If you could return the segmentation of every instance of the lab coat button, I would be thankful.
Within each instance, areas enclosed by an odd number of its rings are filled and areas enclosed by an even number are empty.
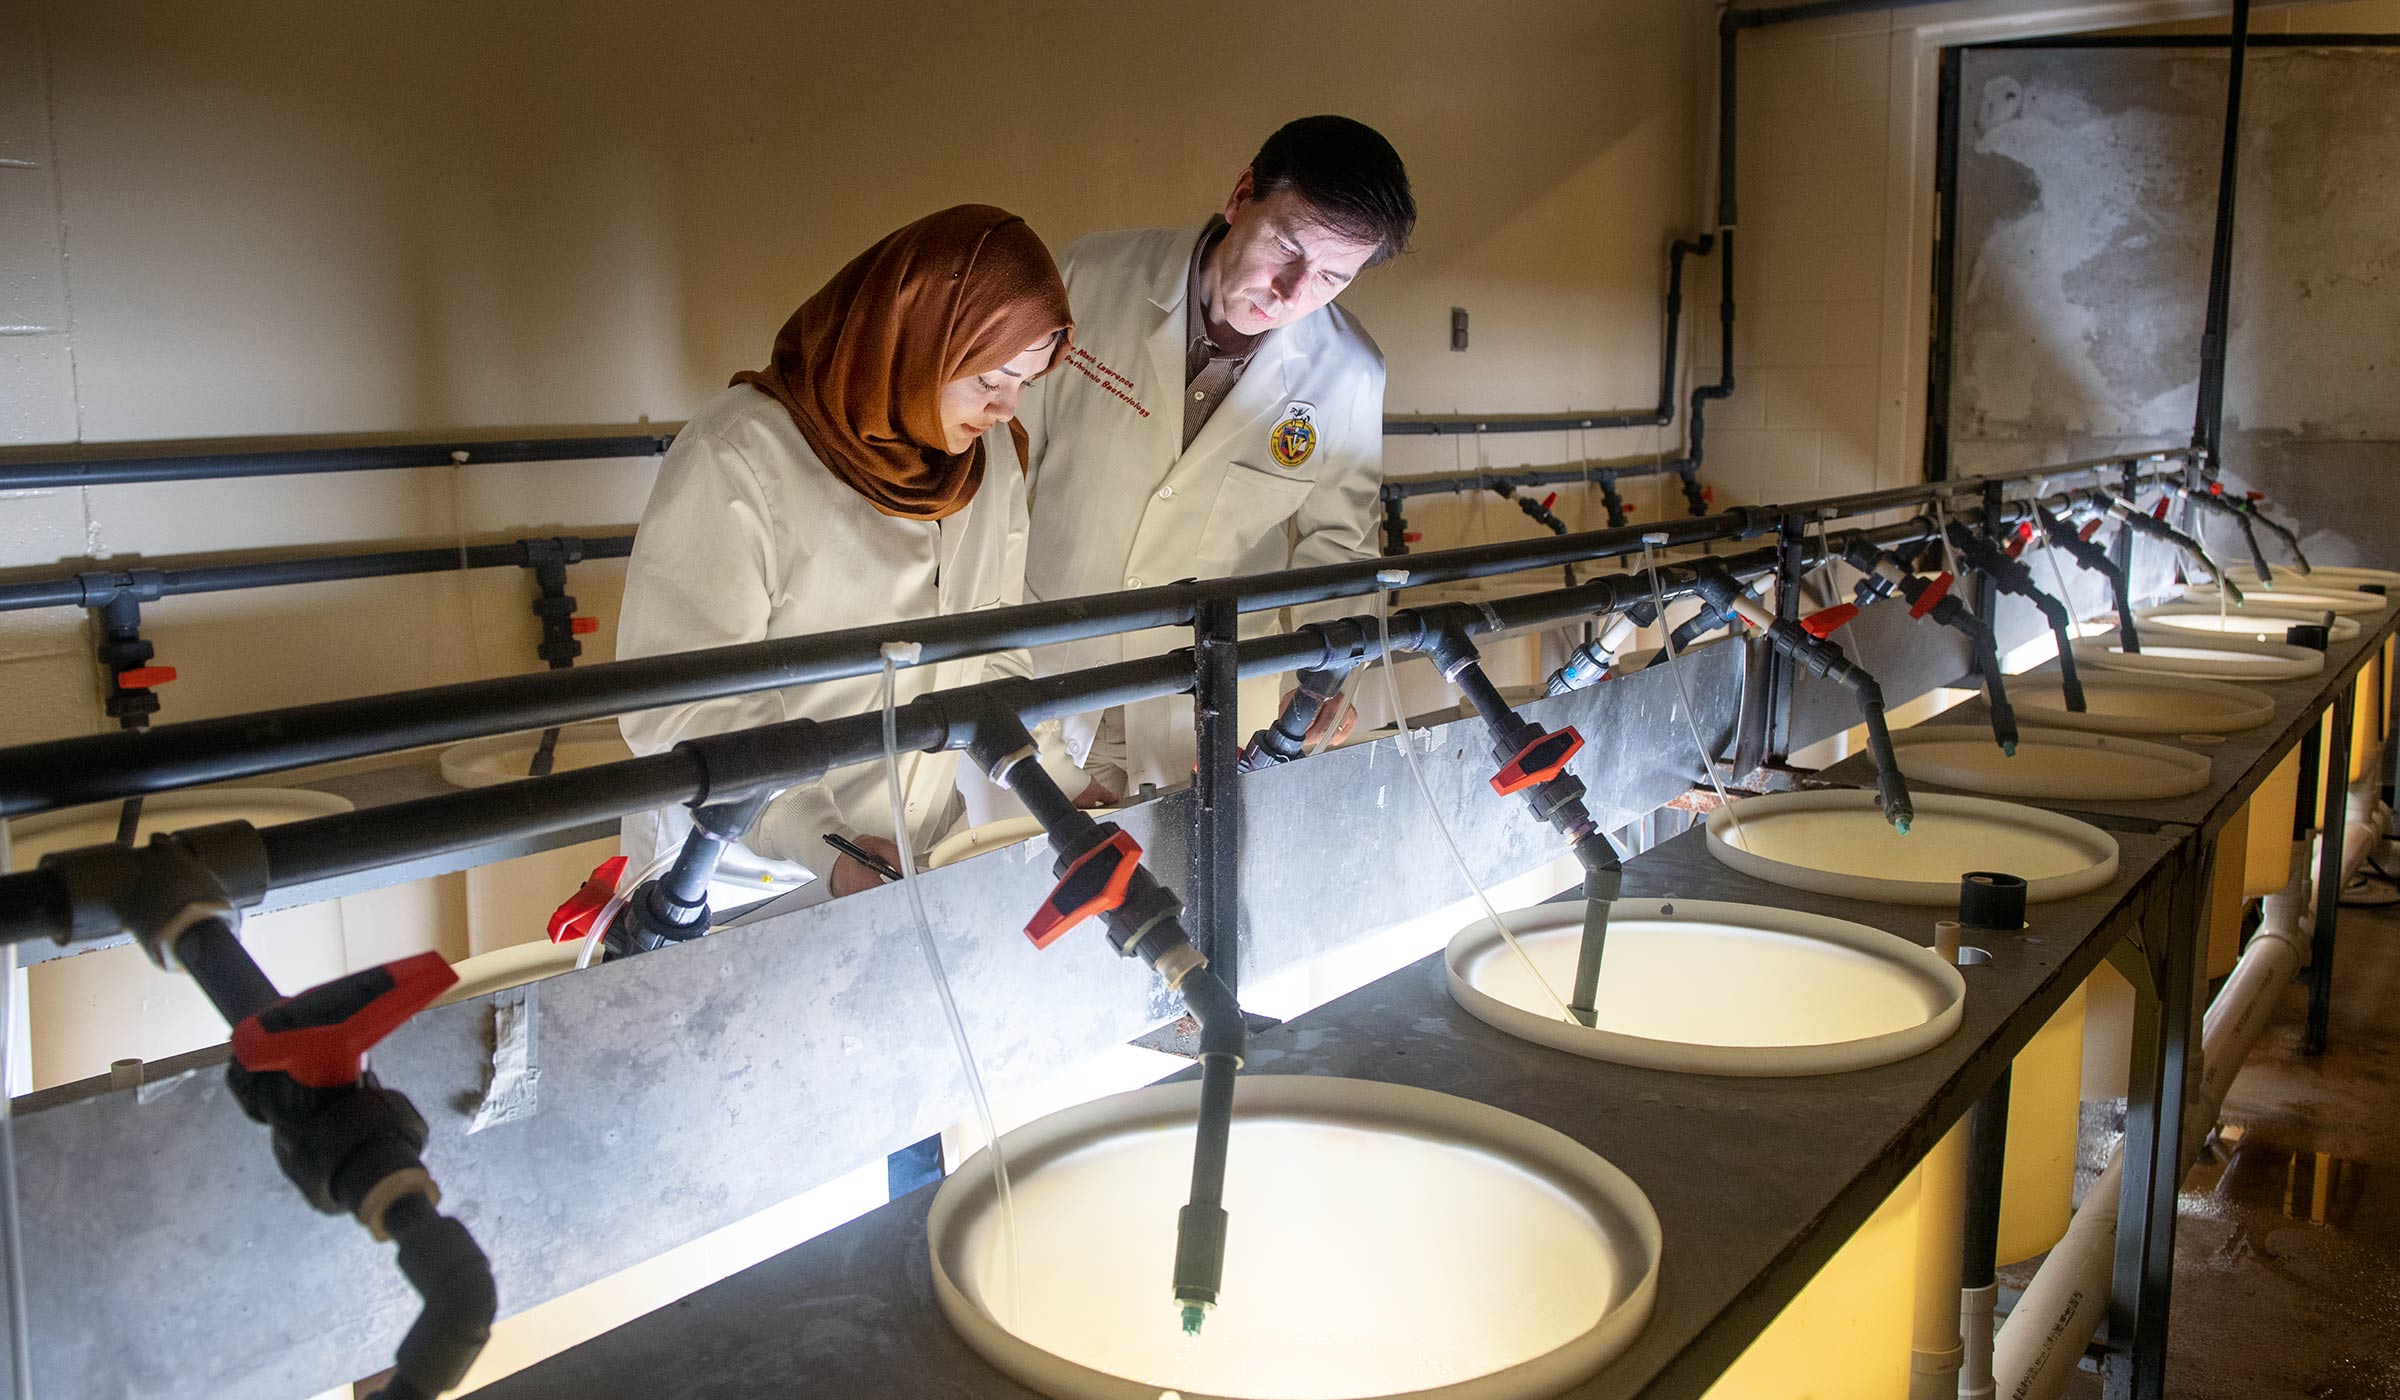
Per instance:
[[[1171,499],[1175,494],[1174,489],[1170,486],[1162,486],[1156,493],[1158,499],[1163,500]]]
[[[1137,576],[1129,576],[1126,580],[1126,586],[1129,588],[1139,588],[1143,586],[1142,580]]]

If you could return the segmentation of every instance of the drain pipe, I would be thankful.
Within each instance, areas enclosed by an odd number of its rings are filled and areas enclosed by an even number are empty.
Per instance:
[[[2121,1144],[1998,1333],[1994,1365],[1998,1395],[2011,1400],[2052,1400],[2060,1393],[2107,1316],[2124,1164]],[[2207,1141],[2236,1075],[2272,1016],[2280,992],[2291,983],[2309,944],[2311,862],[2296,859],[2284,889],[2264,898],[2262,922],[2206,1014],[2202,1026],[2200,1075],[2192,1093],[2182,1160],[2188,1163]],[[2366,816],[2349,822],[2343,834],[2342,877],[2345,884],[2388,829],[2389,813],[2374,800],[2379,765],[2368,766],[2369,777],[2351,789]]]
[[[1077,924],[1097,916],[1120,956],[1142,958],[1181,996],[1200,1027],[1201,1098],[1197,1112],[1189,1198],[1179,1213],[1171,1289],[1186,1335],[1197,1335],[1220,1294],[1228,1219],[1222,1202],[1237,1074],[1246,1053],[1246,1028],[1234,995],[1182,929],[1180,901],[1142,865],[1142,847],[1117,824],[1097,821],[1074,805],[1043,768],[1022,719],[1034,685],[1025,682],[985,692],[990,699],[952,720],[952,746],[962,747],[997,785],[1015,793],[1048,834],[1059,882],[1025,930],[1037,948],[1046,948]]]
[[[2110,587],[2113,606],[2117,616],[2120,647],[2127,654],[2138,654],[2140,645],[2134,619],[2128,573],[2106,550],[2092,542],[2088,532],[2096,532],[2100,522],[2096,520],[2079,530],[2037,501],[2033,509],[2049,546],[2065,550],[2078,566],[2101,574]]]
[[[1621,857],[1582,801],[1585,784],[1564,769],[1584,742],[1573,726],[1550,732],[1520,716],[1488,678],[1468,634],[1469,607],[1452,603],[1422,612],[1426,637],[1422,645],[1441,672],[1472,704],[1491,736],[1499,769],[1488,781],[1497,795],[1522,794],[1532,812],[1564,836],[1584,871],[1585,915],[1574,987],[1567,1004],[1571,1014],[1584,1026],[1596,1025],[1596,990],[1604,959],[1609,914],[1622,889]]]
[[[2200,541],[2166,524],[2164,520],[2144,510],[2125,496],[2111,496],[2106,507],[2106,513],[2122,522],[2126,527],[2164,542],[2194,558],[2204,565],[2236,608],[2246,601],[2240,588]],[[2158,511],[2164,512],[2168,505],[2168,499],[2163,496],[2157,504]]]
[[[1236,760],[1236,772],[1247,773],[1287,763],[1303,756],[1306,738],[1324,711],[1338,699],[1347,676],[1356,668],[1365,652],[1365,631],[1354,618],[1332,622],[1306,624],[1294,630],[1316,638],[1322,649],[1320,661],[1295,673],[1295,687],[1285,698],[1275,721],[1253,735]]]
[[[1896,556],[1855,533],[1845,537],[1843,559],[1862,574],[1853,593],[1861,607],[1894,596],[1902,597],[1912,619],[1931,619],[1966,636],[1983,676],[1989,723],[1996,744],[2006,756],[2015,756],[2020,737],[2015,715],[2008,698],[1993,631],[1950,593],[1954,577],[1946,571],[1931,580],[1923,579],[1904,566]]]
[[[2067,710],[2078,713],[2087,712],[2088,704],[2079,676],[2073,649],[2073,619],[2063,603],[2043,592],[2034,581],[2031,570],[2009,551],[2030,538],[2031,522],[2024,523],[2008,547],[1997,545],[1958,521],[1950,521],[1945,533],[1969,569],[1989,580],[1999,592],[2024,598],[2040,612],[2055,639],[2062,691]]]
[[[1843,604],[1798,621],[1775,616],[1748,595],[1743,585],[1719,559],[1704,557],[1689,562],[1697,577],[1695,593],[1727,623],[1737,617],[1755,627],[1776,650],[1811,673],[1849,691],[1860,710],[1877,776],[1878,801],[1885,819],[1903,836],[1908,833],[1914,817],[1913,800],[1897,761],[1885,713],[1885,702],[1878,681],[1825,637],[1856,614],[1856,605]]]

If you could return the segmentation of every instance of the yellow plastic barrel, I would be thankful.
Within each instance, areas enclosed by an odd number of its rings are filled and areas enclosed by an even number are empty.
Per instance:
[[[2078,1145],[2087,991],[2079,987],[2018,1055],[2012,1065],[2004,1186],[1998,1236],[1998,1261],[2004,1266],[2046,1252],[2063,1236],[2073,1212],[2072,1185]]]
[[[2293,849],[2293,820],[2299,785],[2299,755],[2296,749],[2274,768],[2253,794],[2245,808],[2245,894],[2255,897],[2280,891],[2289,878]]]
[[[1903,1400],[1908,1395],[1915,1300],[1916,1242],[1921,1203],[1920,1173],[1912,1173],[1705,1393],[1704,1400],[1835,1400]],[[1810,1387],[1808,1377],[1839,1377],[1839,1389]]]
[[[2252,807],[2247,804],[2230,820],[2219,838],[2220,857],[2214,864],[2208,911],[2208,939],[2205,952],[2206,976],[2212,980],[2229,974],[2239,957],[2241,927],[2248,900],[2246,859],[2233,858],[2237,853],[2246,855],[2248,818]]]

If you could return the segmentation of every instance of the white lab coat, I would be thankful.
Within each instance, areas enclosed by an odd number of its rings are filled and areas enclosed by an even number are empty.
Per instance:
[[[630,564],[620,621],[618,655],[628,658],[817,633],[1021,602],[1027,521],[1025,481],[1006,425],[985,434],[986,469],[979,489],[967,507],[935,523],[885,516],[824,468],[781,404],[745,383],[717,394],[676,436],[645,509]],[[881,762],[834,770],[821,781],[786,790],[770,803],[745,843],[726,852],[715,901],[732,885],[764,896],[827,872],[837,853],[821,839],[827,832],[890,836],[893,830]],[[879,674],[679,705],[623,716],[619,728],[637,756],[662,752],[681,740],[799,718],[830,719],[879,709]],[[902,755],[904,796],[918,859],[957,819],[956,753]],[[897,676],[898,699],[1030,670],[1023,652],[903,668]],[[684,808],[627,817],[622,832],[633,871],[680,842],[691,827]]]
[[[1077,322],[1072,356],[1025,394],[1018,417],[1030,435],[1033,490],[1026,596],[1048,600],[1204,578],[1341,562],[1374,556],[1385,374],[1380,351],[1354,317],[1333,305],[1262,338],[1241,378],[1185,451],[1182,445],[1189,269],[1198,229],[1166,229],[1092,234],[1069,246],[1059,260]],[[1168,786],[1188,782],[1194,753],[1191,701],[1180,696],[1126,707],[1128,779]],[[1189,643],[1189,631],[1162,629],[1042,648],[1034,663],[1045,674],[1153,655]],[[1270,721],[1277,689],[1270,681],[1244,684],[1239,723],[1246,734]],[[1274,451],[1278,427],[1298,417],[1316,434],[1313,450],[1287,466]],[[1099,715],[1071,717],[1062,728],[1067,752],[1078,764],[1088,755]],[[1245,619],[1246,635],[1277,631],[1287,619],[1265,612]],[[1302,619],[1360,611],[1355,601],[1304,610]]]

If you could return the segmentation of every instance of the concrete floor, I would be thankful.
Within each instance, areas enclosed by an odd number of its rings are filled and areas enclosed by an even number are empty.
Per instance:
[[[2341,917],[2330,1049],[2322,1059],[2303,1059],[2298,1049],[2306,992],[2290,987],[2229,1097],[2212,1147],[2184,1182],[2179,1212],[2168,1393],[2178,1400],[2400,1400],[2400,1034],[2400,910],[2349,908]],[[2100,1379],[2084,1373],[2064,1391],[2071,1400],[2100,1400]],[[2359,899],[2390,898],[2390,887],[2371,882]]]

